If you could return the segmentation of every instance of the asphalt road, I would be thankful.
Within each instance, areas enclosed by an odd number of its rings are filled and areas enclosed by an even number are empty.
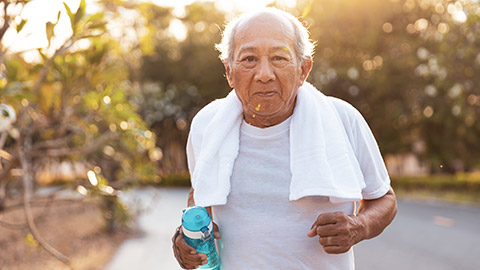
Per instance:
[[[446,204],[405,201],[400,200],[398,206],[398,213],[393,223],[378,237],[358,244],[354,250],[357,264],[357,270],[389,269],[394,270],[400,269],[419,270],[431,269],[440,270],[480,270],[480,207],[471,207]]]
[[[361,243],[355,247],[356,270],[434,270],[480,270],[480,207],[457,206],[448,204],[417,202],[399,200],[397,219],[378,237]],[[188,189],[150,189],[138,190],[124,194],[123,199],[134,208],[143,209],[138,219],[138,225],[143,233],[137,237],[123,243],[110,263],[105,270],[128,270],[132,269],[153,270],[173,270],[180,269],[173,257],[170,240],[175,228],[180,222],[181,210],[185,207]]]

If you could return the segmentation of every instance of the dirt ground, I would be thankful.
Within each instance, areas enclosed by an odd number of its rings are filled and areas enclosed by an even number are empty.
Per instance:
[[[26,225],[23,208],[19,207],[9,211],[0,212],[0,270],[61,270],[65,269],[86,270],[99,270],[104,268],[114,254],[120,243],[133,233],[127,229],[110,235],[104,231],[104,222],[102,213],[96,205],[90,202],[84,202],[61,201],[52,204],[48,207],[42,206],[33,208],[38,230],[45,240],[71,260],[71,268],[59,261],[38,245],[31,235]]]

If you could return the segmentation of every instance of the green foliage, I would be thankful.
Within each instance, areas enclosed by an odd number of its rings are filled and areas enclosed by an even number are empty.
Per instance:
[[[72,37],[54,58],[43,49],[38,50],[43,62],[31,64],[16,56],[8,56],[4,63],[4,79],[0,79],[0,102],[12,104],[18,112],[32,107],[38,119],[19,120],[18,127],[38,126],[40,131],[34,135],[34,143],[68,136],[68,149],[78,149],[104,139],[100,145],[86,155],[76,151],[72,158],[102,167],[102,174],[113,183],[128,185],[137,181],[144,183],[159,183],[157,164],[163,176],[186,170],[184,151],[189,122],[198,110],[213,99],[225,96],[229,89],[224,76],[224,68],[213,45],[220,41],[220,30],[227,16],[210,2],[186,5],[184,14],[146,2],[136,3],[118,0],[102,0],[104,10],[94,14],[87,14],[84,0],[75,11],[64,4],[73,32]],[[406,0],[330,1],[299,0],[297,7],[291,11],[305,21],[317,46],[313,70],[308,79],[327,94],[347,100],[362,112],[373,130],[383,154],[413,152],[434,168],[442,164],[447,172],[476,169],[480,163],[480,127],[476,116],[480,114],[480,80],[478,76],[480,65],[480,25],[478,5],[468,2]],[[107,32],[106,22],[127,9],[136,11],[135,30],[139,43],[125,51],[121,40],[112,39]],[[57,21],[46,23],[46,36],[49,41],[54,37]],[[88,48],[68,51],[79,39],[88,39]],[[453,7],[466,15],[465,23],[453,20]],[[148,159],[153,150],[160,152],[159,160]],[[184,30],[172,28],[179,21],[187,35],[177,35]],[[20,32],[27,20],[21,20],[15,27]],[[41,72],[48,66],[44,80]],[[34,90],[41,78],[40,88]],[[113,135],[105,140],[104,134]]]
[[[220,42],[220,26],[225,20],[225,14],[215,9],[214,3],[194,3],[185,7],[185,14],[177,17],[172,12],[171,8],[160,7],[150,4],[144,3],[138,6],[138,10],[144,19],[145,34],[140,37],[139,48],[141,52],[141,62],[139,80],[140,90],[133,101],[138,105],[141,114],[148,124],[154,129],[158,136],[158,145],[163,151],[163,158],[160,167],[165,174],[186,170],[186,164],[184,152],[188,129],[188,124],[195,113],[207,103],[228,93],[229,88],[223,75],[224,69],[213,46],[215,42]],[[178,40],[172,27],[172,22],[180,22],[186,30],[186,36],[184,40]]]
[[[317,46],[313,69],[308,80],[327,94],[339,97],[348,101],[361,111],[369,123],[384,154],[414,153],[435,170],[442,164],[442,171],[451,172],[474,169],[480,165],[480,143],[476,138],[480,137],[480,126],[474,115],[480,115],[480,80],[475,74],[480,73],[480,48],[477,41],[480,36],[480,24],[477,5],[472,2],[427,1],[413,0],[384,1],[380,0],[330,1],[300,0],[296,8],[290,11],[298,16],[302,15]],[[145,34],[140,37],[139,47],[141,54],[140,91],[134,101],[141,109],[141,115],[159,136],[158,145],[165,150],[173,143],[179,143],[184,148],[188,129],[179,129],[178,122],[189,121],[200,108],[213,99],[225,96],[229,88],[223,75],[224,69],[213,46],[220,40],[219,29],[227,17],[211,3],[194,4],[185,7],[185,12],[179,15],[168,8],[143,3],[136,8],[145,20]],[[177,40],[171,28],[172,24],[180,20],[187,32],[184,40]],[[453,9],[464,12],[467,17],[465,23],[453,20]],[[164,151],[165,164],[173,159],[171,150]]]
[[[65,3],[63,3],[68,16],[69,16],[69,17],[71,24],[73,30],[74,27],[74,15],[71,10],[69,6],[64,2]]]
[[[133,185],[139,181],[147,182],[158,179],[158,170],[148,153],[155,150],[156,136],[138,113],[138,107],[130,102],[135,93],[134,86],[130,80],[128,66],[121,57],[120,42],[105,34],[106,26],[105,12],[86,14],[85,0],[82,0],[75,14],[65,3],[65,9],[70,18],[73,35],[52,54],[52,48],[39,49],[40,62],[32,63],[27,62],[18,54],[5,55],[0,83],[0,103],[12,104],[18,115],[14,128],[18,130],[19,138],[10,138],[2,148],[14,156],[18,149],[24,151],[34,165],[34,176],[36,171],[58,161],[67,160],[84,165],[96,171],[99,181],[99,185],[90,189],[90,195],[99,196],[105,205],[110,229],[118,221],[128,220],[126,209],[116,197],[116,190]],[[46,36],[50,44],[50,40],[55,37],[55,27],[59,22],[46,23]],[[87,47],[73,49],[80,39],[88,40]],[[71,176],[71,181],[79,181],[86,176],[86,171],[79,180],[77,176]],[[30,143],[29,149],[24,149],[23,145],[26,140]]]
[[[426,176],[404,177],[396,177],[392,178],[392,185],[394,189],[407,190],[418,190],[441,191],[453,191],[470,193],[476,193],[480,194],[480,177],[478,173],[460,173],[462,174],[450,175],[438,175]]]
[[[392,186],[397,194],[401,197],[426,198],[428,199],[433,197],[439,199],[450,201],[466,203],[480,203],[480,174],[477,172],[473,173],[461,173],[453,175],[439,175],[407,177],[392,177]]]
[[[190,176],[187,171],[183,173],[175,173],[162,177],[160,183],[159,181],[159,185],[169,187],[190,187],[191,185],[190,180]]]
[[[477,4],[473,2],[430,1],[416,0],[384,1],[370,0],[367,5],[364,1],[302,1],[297,14],[308,14],[306,18],[313,39],[318,42],[314,66],[309,80],[328,94],[347,100],[360,110],[369,123],[384,154],[412,152],[431,165],[434,170],[442,163],[445,171],[471,170],[480,164],[479,145],[480,127],[474,117],[480,113],[480,78],[473,75],[480,72],[479,57],[480,46],[477,41],[480,36],[480,23]],[[466,14],[466,22],[454,21],[454,13]]]
[[[29,20],[23,19],[22,19],[20,23],[16,26],[16,30],[18,34],[23,28],[27,22]]]

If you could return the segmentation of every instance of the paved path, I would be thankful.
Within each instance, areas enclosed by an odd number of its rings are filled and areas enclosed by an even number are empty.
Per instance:
[[[138,219],[138,223],[139,229],[143,232],[140,236],[126,241],[122,244],[113,259],[104,270],[174,270],[181,269],[174,258],[171,246],[171,239],[176,227],[181,223],[181,210],[186,207],[188,193],[188,189],[180,189],[176,188],[168,189],[156,189],[150,188],[148,189],[138,190],[124,194],[123,199],[135,207],[145,208]]]
[[[400,201],[398,214],[393,224],[380,236],[372,240],[364,241],[355,247],[355,254],[357,270],[431,270],[475,270],[480,268],[480,208],[433,203],[417,203],[409,201]],[[138,219],[138,224],[143,233],[139,237],[125,241],[105,270],[129,270],[133,269],[148,270],[175,270],[180,269],[173,257],[170,239],[175,228],[180,223],[181,211],[186,205],[187,189],[152,189],[131,191],[123,197],[131,205],[141,205],[147,209]]]
[[[432,269],[439,270],[480,270],[480,208],[434,203],[417,203],[410,201],[400,201],[398,207],[398,214],[393,223],[387,228],[385,232],[375,239],[362,242],[355,248],[355,255],[357,263],[357,270],[391,269],[428,270]]]

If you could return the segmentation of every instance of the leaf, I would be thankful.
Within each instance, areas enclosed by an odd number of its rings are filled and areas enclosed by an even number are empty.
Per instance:
[[[81,0],[80,3],[79,7],[76,13],[75,14],[73,24],[75,25],[82,19],[85,14],[86,10],[86,4],[85,0]]]
[[[106,30],[106,28],[107,22],[96,22],[98,23],[93,23],[89,25],[88,24],[88,29],[93,29]]]
[[[57,25],[59,21],[61,13],[61,11],[59,11],[57,16],[57,20],[54,25]]]
[[[82,35],[78,37],[78,40],[83,39],[87,39],[92,38],[99,37],[103,35],[103,33],[99,33],[97,34],[88,34]]]
[[[301,18],[306,18],[310,13],[312,9],[313,5],[313,3],[314,1],[309,1],[307,5],[305,7],[302,12]]]
[[[48,43],[48,47],[50,47],[51,41],[52,36],[53,38],[54,32],[54,27],[55,25],[51,22],[47,22],[46,25],[46,32]]]
[[[103,30],[107,29],[105,27],[107,23],[108,22],[104,21],[105,13],[103,12],[99,12],[88,16],[88,17],[86,21],[86,27],[89,29],[99,29]]]
[[[26,23],[27,23],[28,19],[24,19],[26,20],[22,20],[20,23],[20,25],[19,23],[16,27],[17,34],[18,33],[22,30]]]
[[[63,3],[64,5],[68,15],[69,16],[72,28],[73,31],[74,28],[74,16],[71,10],[68,5],[64,2]]]
[[[37,50],[40,55],[46,64],[46,62],[50,59],[43,53],[41,48],[38,48]]]
[[[15,95],[19,94],[22,90],[30,86],[32,84],[29,82],[22,82],[16,81],[7,85],[7,86],[4,91],[5,91],[5,94],[11,95]]]
[[[50,110],[52,107],[55,98],[53,85],[51,84],[46,84],[40,89],[38,99],[40,107],[40,108],[45,114],[49,114]]]
[[[95,21],[100,21],[104,19],[105,15],[105,13],[103,12],[100,12],[93,14],[89,16],[88,15],[87,22],[91,22],[96,23]]]
[[[39,245],[39,244],[36,240],[32,234],[27,234],[25,238],[26,242],[30,245],[34,247],[38,247]]]

